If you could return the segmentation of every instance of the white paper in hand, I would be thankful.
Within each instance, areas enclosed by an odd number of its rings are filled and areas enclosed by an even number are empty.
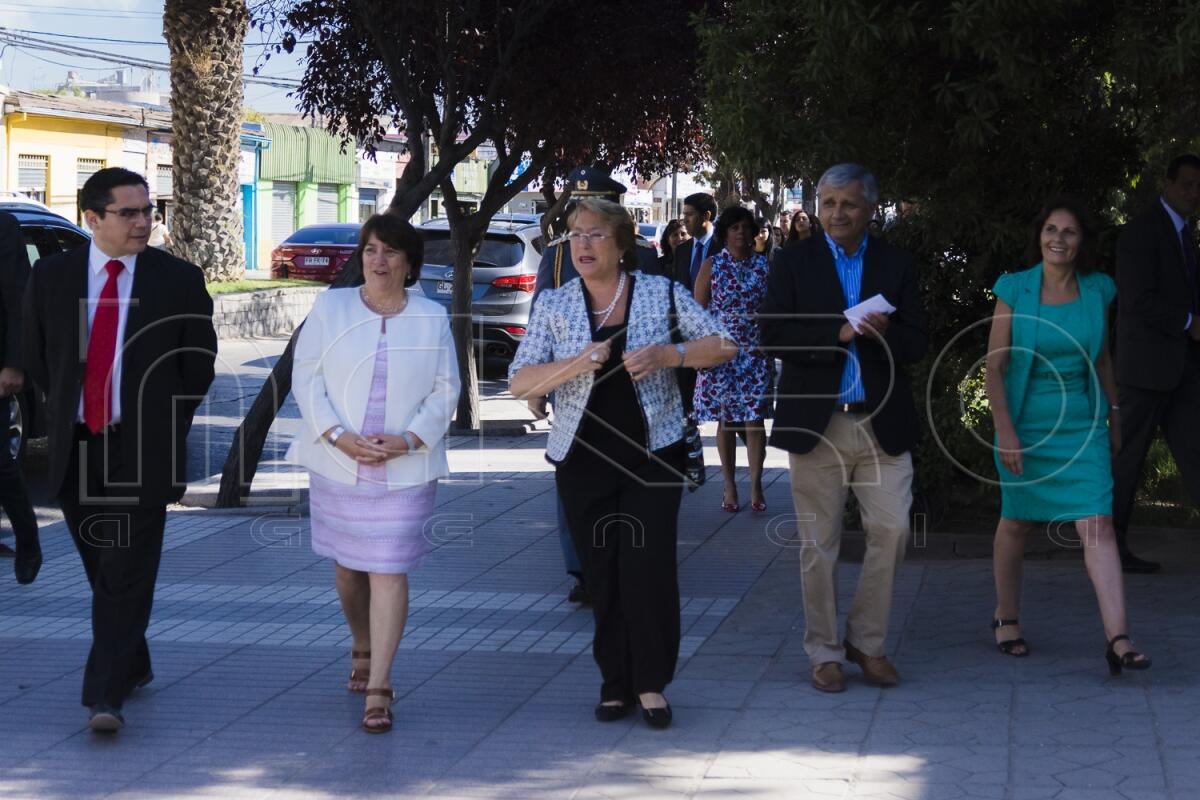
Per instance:
[[[874,313],[890,314],[896,311],[895,307],[886,300],[882,294],[876,294],[871,297],[844,311],[844,315],[857,333],[864,333],[863,319],[869,314]]]

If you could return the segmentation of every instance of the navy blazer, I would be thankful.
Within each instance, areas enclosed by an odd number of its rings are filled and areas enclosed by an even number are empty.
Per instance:
[[[778,251],[769,275],[767,295],[760,313],[763,349],[783,362],[771,440],[772,445],[796,454],[808,453],[818,444],[834,412],[848,350],[838,339],[847,305],[832,253],[823,236],[814,237]],[[864,300],[880,293],[897,309],[891,316],[882,344],[871,336],[857,337],[857,349],[872,428],[881,447],[892,456],[914,449],[919,437],[919,420],[905,366],[918,361],[929,347],[925,316],[919,295],[917,269],[913,255],[873,235],[865,252],[860,296]]]
[[[179,500],[186,487],[186,440],[194,415],[213,379],[217,339],[212,323],[213,306],[200,268],[151,246],[137,256],[122,350],[121,401],[121,467],[102,478],[124,505],[159,506]],[[80,312],[88,297],[87,269],[90,243],[37,261],[24,296],[23,343],[26,371],[46,394],[46,413],[49,448],[48,486],[51,499],[58,498],[66,480],[80,478],[68,475],[86,363],[87,320]]]
[[[0,212],[0,316],[0,366],[18,368],[22,367],[23,360],[20,343],[21,311],[23,293],[30,273],[30,265],[18,222],[14,216],[5,212]]]
[[[1116,277],[1118,304],[1115,337],[1116,378],[1119,384],[1155,391],[1171,391],[1181,382],[1190,353],[1195,358],[1200,350],[1189,338],[1186,328],[1195,289],[1188,278],[1180,237],[1160,200],[1156,198],[1152,207],[1124,227],[1117,243]],[[1196,243],[1190,234],[1186,237],[1187,246],[1197,253]]]

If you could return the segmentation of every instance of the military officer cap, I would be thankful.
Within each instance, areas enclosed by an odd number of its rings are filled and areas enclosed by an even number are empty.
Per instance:
[[[567,182],[572,191],[572,197],[584,197],[591,196],[598,197],[620,195],[627,191],[627,187],[595,168],[585,166],[574,169],[567,177]]]

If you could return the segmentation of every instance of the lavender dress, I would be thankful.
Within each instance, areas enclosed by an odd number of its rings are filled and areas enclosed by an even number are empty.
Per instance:
[[[312,547],[316,554],[334,559],[342,566],[353,570],[380,573],[407,573],[422,560],[430,547],[425,535],[426,524],[433,511],[437,481],[431,481],[423,485],[389,490],[386,481],[386,464],[372,465],[358,464],[356,485],[351,486],[326,479],[315,473],[310,473],[310,503]],[[381,320],[381,333],[377,347],[370,393],[361,432],[365,437],[384,432],[387,374],[386,320]]]

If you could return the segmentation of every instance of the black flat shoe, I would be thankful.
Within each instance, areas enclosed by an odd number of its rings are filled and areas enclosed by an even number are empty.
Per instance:
[[[596,706],[594,711],[596,719],[601,722],[611,722],[620,720],[626,717],[631,713],[632,707],[630,703],[623,703],[619,705],[606,705],[602,703]]]
[[[586,589],[582,581],[578,581],[570,590],[567,598],[569,602],[585,606],[590,605],[590,599]]]
[[[98,704],[91,707],[89,719],[89,727],[92,731],[100,733],[114,733],[120,730],[124,725],[125,721],[120,711],[106,704]]]
[[[14,559],[14,574],[18,583],[24,585],[28,585],[36,579],[43,562],[41,547],[37,547],[26,553],[24,548],[20,549]]]
[[[996,643],[999,650],[1004,654],[1016,657],[1025,657],[1029,655],[1030,649],[1026,641],[1022,638],[1016,638],[1014,639],[1004,640]],[[995,631],[1004,626],[1013,626],[1019,623],[1018,618],[1006,619],[994,618],[991,623],[991,629]],[[1018,652],[1017,648],[1024,648]]]
[[[1159,572],[1162,568],[1160,563],[1142,559],[1130,553],[1126,552],[1121,555],[1122,572],[1129,574],[1151,574]]]
[[[1127,634],[1122,634],[1112,638],[1109,642],[1105,654],[1111,676],[1120,676],[1122,669],[1135,670],[1144,670],[1151,668],[1152,662],[1148,657],[1132,649],[1119,656],[1115,653],[1114,644],[1122,640],[1133,642]]]
[[[663,708],[642,708],[642,714],[643,718],[650,727],[657,729],[664,729],[670,726],[673,718],[672,710],[669,704]]]

